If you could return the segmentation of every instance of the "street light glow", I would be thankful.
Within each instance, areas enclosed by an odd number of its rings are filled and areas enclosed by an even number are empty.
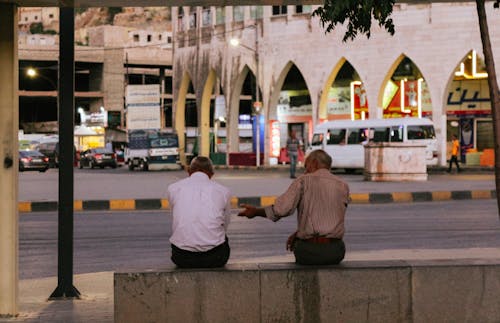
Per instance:
[[[30,77],[35,77],[37,76],[37,72],[36,69],[32,68],[28,68],[26,73],[28,73],[26,74]]]
[[[231,38],[230,41],[230,45],[234,47],[238,47],[240,44],[240,40],[237,38]]]

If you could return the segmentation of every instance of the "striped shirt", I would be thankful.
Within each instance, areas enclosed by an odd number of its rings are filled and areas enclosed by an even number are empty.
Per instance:
[[[293,214],[297,209],[298,221],[297,237],[301,239],[306,239],[317,236],[332,238],[343,238],[345,230],[344,227],[344,219],[346,210],[350,199],[348,184],[339,177],[330,173],[328,169],[320,169],[312,173],[302,175],[292,183],[285,193],[277,198],[274,205],[265,208],[266,216],[273,221],[277,221],[281,218]]]

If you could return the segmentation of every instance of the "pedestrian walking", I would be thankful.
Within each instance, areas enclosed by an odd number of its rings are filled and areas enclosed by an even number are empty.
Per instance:
[[[299,149],[301,149],[302,144],[301,140],[296,137],[296,132],[292,130],[288,139],[287,138],[287,142],[286,149],[287,147],[287,152],[290,162],[290,178],[294,179],[296,176],[295,177],[297,161],[298,159]]]
[[[452,144],[451,157],[449,161],[449,166],[447,172],[450,173],[452,168],[452,164],[455,163],[457,169],[457,173],[461,171],[460,167],[458,163],[458,156],[460,145],[460,144],[456,135],[453,134],[452,137]]]

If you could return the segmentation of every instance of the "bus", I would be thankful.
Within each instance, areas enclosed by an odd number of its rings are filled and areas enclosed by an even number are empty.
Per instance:
[[[311,144],[308,148],[308,152],[317,149],[324,149],[332,158],[332,166],[336,168],[343,168],[348,172],[352,172],[358,169],[365,167],[364,156],[364,145],[370,142],[378,143],[383,142],[417,143],[426,145],[426,165],[438,165],[437,141],[433,124],[431,120],[426,118],[409,118],[368,119],[364,120],[338,120],[325,122],[317,126],[314,131]]]

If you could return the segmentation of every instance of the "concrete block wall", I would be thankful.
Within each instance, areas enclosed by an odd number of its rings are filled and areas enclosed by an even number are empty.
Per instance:
[[[190,270],[169,269],[157,271],[115,273],[115,322],[122,322],[350,322],[498,322],[500,318],[500,260],[444,260],[440,261],[369,261],[345,262],[338,266],[299,266],[291,263],[265,264],[229,265],[222,269]]]

